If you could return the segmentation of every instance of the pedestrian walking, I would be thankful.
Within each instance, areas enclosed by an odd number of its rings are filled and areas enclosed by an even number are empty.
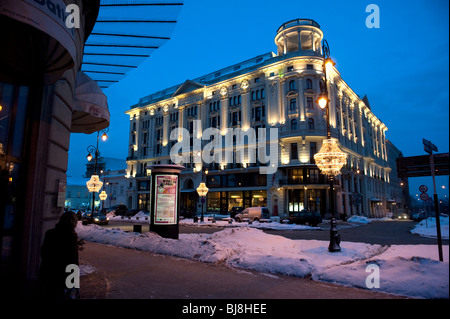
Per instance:
[[[78,251],[82,247],[82,242],[78,241],[78,237],[75,231],[78,221],[77,215],[71,211],[67,211],[62,214],[59,221],[54,228],[47,231],[45,235],[43,244],[41,250],[41,265],[39,275],[39,283],[43,297],[53,299],[68,299],[79,298],[78,289],[69,289],[66,284],[66,279],[69,274],[66,271],[68,265],[74,265],[78,266],[79,262],[78,255]]]

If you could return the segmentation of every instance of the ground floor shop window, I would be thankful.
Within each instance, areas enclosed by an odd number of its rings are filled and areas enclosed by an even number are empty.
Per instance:
[[[138,194],[138,209],[141,210],[149,212],[150,210],[150,194],[148,193],[144,193],[146,194]]]
[[[207,211],[214,212],[220,212],[220,192],[209,192],[207,195]]]
[[[319,212],[323,215],[325,207],[326,199],[326,191],[321,189],[289,189],[288,192],[288,209],[290,214],[295,212],[299,212],[306,209],[307,210]]]
[[[226,191],[218,192],[210,191],[207,195],[207,200],[206,200],[208,212],[215,212],[226,213],[230,211],[233,207],[238,206],[243,208],[252,207],[267,207],[267,191],[261,191]]]
[[[0,188],[2,191],[0,197],[0,266],[2,270],[13,265],[13,248],[15,244],[20,238],[20,230],[21,225],[17,225],[18,221],[17,217],[23,215],[24,192],[25,188],[24,160],[26,160],[26,150],[28,149],[26,133],[29,97],[29,88],[24,86],[17,86],[0,82]]]

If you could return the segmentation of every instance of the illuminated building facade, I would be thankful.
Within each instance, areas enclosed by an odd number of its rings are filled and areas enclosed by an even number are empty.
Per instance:
[[[326,113],[315,103],[320,93],[320,83],[324,77],[322,49],[323,33],[317,21],[306,19],[297,19],[285,23],[278,28],[275,39],[278,53],[269,52],[144,97],[126,112],[130,117],[130,132],[127,174],[135,190],[132,201],[134,208],[147,208],[140,205],[149,202],[148,174],[147,167],[153,164],[171,164],[170,150],[178,141],[169,139],[171,131],[176,128],[185,128],[189,131],[191,142],[194,138],[194,121],[200,121],[201,130],[215,126],[222,132],[228,128],[239,128],[245,131],[251,128],[278,128],[278,167],[275,174],[259,174],[259,161],[253,163],[241,163],[236,160],[235,149],[232,162],[197,165],[190,161],[182,164],[187,168],[181,173],[181,210],[201,211],[201,203],[195,190],[204,178],[209,189],[206,201],[207,212],[228,212],[234,206],[267,206],[273,216],[285,217],[290,213],[306,209],[318,211],[324,216],[329,216],[329,183],[315,164],[313,155],[319,151],[327,132]],[[390,176],[394,173],[389,165],[386,143],[386,126],[372,111],[367,98],[360,98],[341,77],[337,69],[333,66],[328,75],[329,79],[331,136],[339,140],[340,149],[347,153],[347,164],[335,182],[337,214],[355,214],[382,218],[388,211],[387,201],[392,199],[387,192]],[[209,174],[202,176],[201,170],[206,168]],[[202,141],[203,146],[210,141]],[[191,159],[195,155],[191,149]]]

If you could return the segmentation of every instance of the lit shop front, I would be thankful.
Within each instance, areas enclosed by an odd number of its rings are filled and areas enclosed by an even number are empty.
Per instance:
[[[267,191],[263,190],[250,190],[246,191],[210,191],[207,196],[207,212],[216,212],[225,213],[230,211],[235,206],[244,207],[242,208],[253,207],[267,207]]]

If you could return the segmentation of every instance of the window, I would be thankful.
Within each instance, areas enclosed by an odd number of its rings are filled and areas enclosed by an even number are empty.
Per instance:
[[[307,79],[306,82],[306,89],[310,89],[314,88],[312,86],[312,81],[311,79]]]
[[[293,66],[289,66],[287,69],[287,72],[290,72],[294,70],[294,67]]]
[[[309,109],[313,109],[314,104],[313,103],[313,98],[311,97],[307,97],[306,102],[306,108]]]
[[[255,121],[260,121],[261,119],[261,107],[256,107],[255,109],[255,113],[254,117]]]
[[[313,65],[309,64],[307,64],[307,70],[313,70]]]
[[[297,121],[296,119],[292,119],[291,122],[291,130],[297,130]]]
[[[313,130],[315,129],[314,119],[310,118],[308,120],[308,129]]]
[[[239,112],[233,112],[232,115],[232,126],[234,126],[238,125],[239,116]]]
[[[316,142],[310,142],[310,163],[314,163],[314,156],[317,152],[317,146]]]
[[[254,83],[256,83],[260,82],[260,78],[255,78],[254,81]]]
[[[289,106],[290,110],[295,110],[297,108],[296,103],[296,98],[292,98],[294,99],[290,99],[290,101]]]
[[[298,152],[297,143],[291,143],[291,160],[298,160]]]
[[[263,89],[261,89],[261,98],[264,99],[265,97],[265,90]]]
[[[289,82],[289,90],[292,91],[296,89],[295,80],[293,80]]]

